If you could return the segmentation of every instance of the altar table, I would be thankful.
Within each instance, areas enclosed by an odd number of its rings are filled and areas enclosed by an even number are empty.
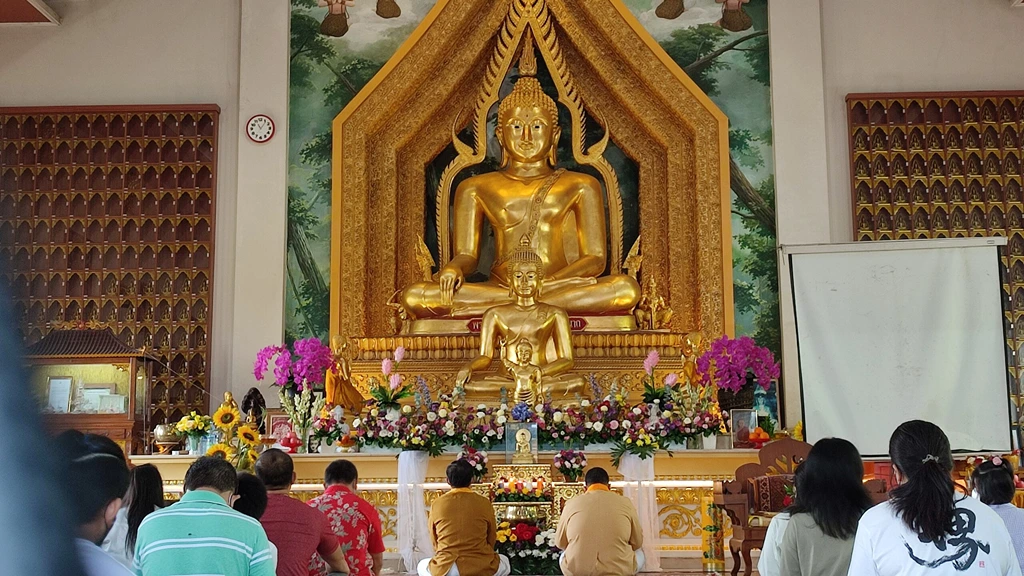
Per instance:
[[[702,534],[701,499],[712,495],[715,481],[731,479],[737,467],[757,461],[757,450],[686,450],[673,452],[673,457],[660,453],[655,459],[655,485],[661,526],[659,548],[665,553],[685,556],[700,555]],[[389,549],[396,548],[397,494],[397,461],[395,453],[333,453],[323,454],[293,455],[297,480],[292,494],[305,501],[322,493],[323,473],[329,463],[337,459],[347,459],[357,466],[359,473],[359,488],[361,495],[376,507],[381,517],[385,541]],[[160,470],[168,499],[177,499],[181,494],[184,475],[195,456],[136,455],[131,457],[132,465],[153,464]],[[456,457],[453,453],[430,459],[425,485],[425,497],[427,506],[448,488],[444,475],[446,466]],[[605,468],[612,477],[614,487],[621,487],[623,483],[611,461],[609,452],[586,452],[590,467],[599,466]],[[490,452],[490,466],[504,463],[504,452]],[[556,452],[541,451],[540,464],[550,463]]]

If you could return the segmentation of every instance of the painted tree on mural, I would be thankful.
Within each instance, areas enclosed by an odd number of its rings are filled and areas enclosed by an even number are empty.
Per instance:
[[[774,178],[770,176],[755,186],[749,181],[742,167],[760,168],[764,161],[755,145],[757,141],[771,142],[771,133],[753,134],[749,130],[733,129],[730,133],[730,162],[731,188],[735,195],[734,212],[743,222],[745,230],[735,236],[740,247],[747,252],[738,254],[736,265],[751,277],[751,281],[737,280],[734,286],[737,311],[755,313],[753,338],[779,356],[781,348],[779,317]],[[722,57],[733,50],[743,52],[752,79],[765,86],[769,86],[769,60],[767,31],[757,31],[737,37],[716,26],[708,24],[674,31],[669,39],[660,43],[666,51],[709,97],[714,98],[720,94],[717,74],[730,65]]]
[[[330,166],[332,145],[330,122],[326,122],[316,134],[300,147],[300,161],[314,169],[304,187],[292,185],[288,189],[288,238],[287,287],[296,302],[297,327],[286,331],[286,340],[294,340],[297,336],[314,335],[327,339],[329,329],[330,289],[318,262],[310,248],[310,243],[324,241],[316,231],[324,222],[323,214],[329,215],[331,198]],[[312,91],[314,77],[318,70],[328,70],[333,77],[323,90],[323,107],[335,113],[343,108],[384,63],[361,58],[340,56],[327,38],[319,34],[320,20],[308,11],[316,7],[316,0],[293,0],[291,19],[291,91]]]

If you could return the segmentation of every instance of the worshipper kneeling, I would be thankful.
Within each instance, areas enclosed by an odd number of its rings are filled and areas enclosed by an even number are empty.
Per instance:
[[[899,426],[890,438],[889,453],[898,487],[891,490],[889,500],[868,510],[859,521],[848,575],[856,576],[1020,576],[1021,572],[1011,538],[1003,521],[998,514],[974,498],[958,495],[952,478],[953,460],[948,436],[937,426],[926,421],[909,421]]]
[[[117,560],[128,569],[132,568],[134,557],[134,550],[138,529],[144,519],[152,512],[165,506],[162,476],[157,468],[151,464],[145,464],[131,469],[129,487],[114,524],[101,546],[102,549]]]
[[[123,451],[111,440],[99,435],[68,431],[57,438],[58,449],[65,459],[66,468],[64,472],[74,481],[66,483],[69,491],[68,500],[75,525],[76,537],[75,546],[86,576],[129,576],[131,572],[99,547],[114,524],[124,496],[129,484],[129,473]]]
[[[290,496],[291,488],[296,478],[293,461],[287,453],[277,449],[268,449],[260,456],[255,465],[256,476],[265,484],[268,495],[267,507],[260,520],[270,540],[278,549],[277,576],[307,576],[312,558],[320,555],[333,572],[348,574],[349,570],[344,554],[324,514]]]
[[[1013,466],[1009,461],[997,456],[983,462],[976,467],[972,474],[972,481],[974,488],[974,496],[995,511],[1003,520],[1011,537],[1015,550],[1018,562],[1024,571],[1024,510],[1016,507],[1012,503],[1016,491]]]
[[[268,504],[268,494],[264,483],[256,476],[247,472],[237,472],[237,486],[235,492],[235,497],[232,508],[239,512],[259,521],[265,512]],[[276,573],[278,554],[276,545],[271,540],[269,544],[271,552],[271,563]]]
[[[221,457],[203,456],[192,463],[185,475],[184,492],[179,502],[150,514],[139,527],[135,549],[135,573],[140,576],[164,576],[194,574],[219,574],[237,576],[274,576],[272,554],[266,534],[259,522],[230,507],[237,485],[236,469]]]
[[[610,475],[602,468],[597,467],[589,469],[585,476],[586,492],[569,500],[564,506],[556,534],[556,545],[564,551],[560,559],[561,572],[566,576],[583,576],[597,574],[615,574],[619,575],[636,574],[643,568],[645,559],[642,551],[643,539],[639,518],[633,503],[627,498],[610,491]]]
[[[433,558],[421,560],[418,567],[418,576],[489,576],[508,576],[510,572],[509,560],[505,556],[497,554],[494,549],[497,536],[497,523],[492,505],[488,498],[479,495],[470,490],[474,472],[473,467],[465,461],[459,459],[448,466],[446,472],[447,480],[452,488],[449,492],[440,497],[431,505],[428,522],[431,539],[435,552]]]
[[[345,554],[351,576],[380,576],[385,548],[383,541],[380,517],[375,507],[357,494],[358,472],[354,464],[346,460],[336,460],[326,467],[324,480],[325,492],[309,501],[308,505],[323,513]],[[326,574],[325,565],[317,558],[315,569],[310,574]]]

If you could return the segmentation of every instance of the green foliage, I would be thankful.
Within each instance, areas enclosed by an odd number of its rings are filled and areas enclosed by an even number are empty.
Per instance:
[[[765,86],[770,86],[769,40],[769,36],[764,36],[755,39],[744,45],[745,52],[744,57],[746,61],[750,66],[752,70],[750,78]]]
[[[308,239],[312,240],[318,238],[313,230],[320,223],[320,219],[312,213],[304,192],[296,186],[288,186],[288,221],[294,225]]]
[[[300,285],[298,302],[299,306],[298,314],[305,318],[305,323],[311,335],[324,339],[328,338],[330,313],[330,295],[329,290],[323,291],[318,290],[308,281],[304,280]]]
[[[730,149],[733,155],[740,164],[750,168],[757,169],[764,166],[764,161],[759,150],[756,145],[760,138],[749,131],[745,129],[732,129],[729,133],[729,137]]]
[[[292,88],[301,87],[311,87],[311,78],[316,65],[323,64],[336,56],[336,52],[328,40],[323,36],[319,34],[320,21],[305,11],[306,7],[312,8],[316,3],[305,0],[292,1],[291,26],[290,84]]]
[[[705,24],[694,27],[678,29],[672,32],[670,39],[662,42],[662,47],[675,62],[684,69],[713,52],[728,35],[727,31],[711,24]],[[715,76],[717,72],[727,67],[727,63],[716,59],[699,70],[688,74],[707,96],[714,96],[718,94],[718,82]]]
[[[761,345],[769,349],[777,357],[781,357],[781,333],[779,321],[780,315],[778,292],[779,288],[776,239],[773,232],[755,219],[746,219],[747,231],[737,236],[737,242],[748,254],[741,258],[739,267],[752,278],[751,282],[736,281],[734,288],[734,296],[737,309],[741,312],[754,312],[754,332],[751,336]],[[758,192],[770,205],[774,206],[775,198],[774,177],[767,177],[758,188]]]

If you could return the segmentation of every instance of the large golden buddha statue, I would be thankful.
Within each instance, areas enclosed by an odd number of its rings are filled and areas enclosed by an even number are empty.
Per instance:
[[[606,275],[608,234],[603,190],[599,182],[589,175],[557,168],[557,148],[560,132],[556,102],[544,92],[538,80],[522,67],[514,88],[499,104],[495,134],[503,155],[500,170],[467,178],[455,189],[452,226],[453,258],[442,266],[435,279],[410,285],[402,291],[400,302],[411,319],[480,317],[487,309],[512,302],[509,258],[521,238],[528,237],[542,265],[544,290],[542,301],[576,315],[630,314],[640,296],[640,287],[632,277],[616,273]],[[486,282],[468,283],[466,277],[478,270],[485,218],[494,233],[495,257]],[[566,222],[574,219],[575,237],[566,237]]]
[[[555,397],[584,391],[584,378],[570,372],[574,364],[569,318],[565,310],[557,306],[541,302],[544,286],[543,260],[531,247],[529,237],[525,236],[509,256],[507,264],[511,279],[511,302],[490,308],[483,314],[479,355],[465,364],[457,373],[456,385],[464,388],[468,396],[493,396],[498,389],[515,386],[514,400],[532,403],[549,394]],[[504,372],[494,376],[477,377],[476,373],[490,367],[496,344]]]

